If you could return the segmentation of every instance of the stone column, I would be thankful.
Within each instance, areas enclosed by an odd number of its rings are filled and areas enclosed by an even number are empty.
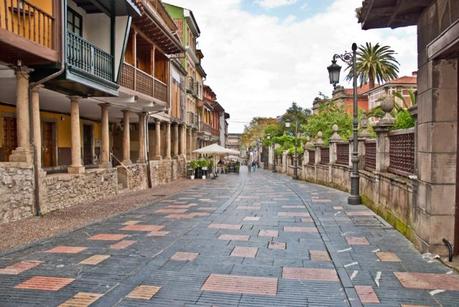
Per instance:
[[[174,138],[173,136],[174,141],[173,146],[173,155],[176,159],[179,155],[179,126],[178,124],[174,124],[173,130]]]
[[[138,163],[146,163],[146,113],[143,113],[143,112],[138,114],[139,120],[139,124],[138,122],[139,128],[139,148]]]
[[[29,100],[29,74],[27,68],[23,67],[19,67],[16,71],[16,111],[17,133],[17,142],[18,148],[15,149],[9,159],[12,162],[21,162],[32,163],[32,153],[30,143],[30,135]]]
[[[171,159],[171,124],[172,123],[168,122],[166,124],[166,159]]]
[[[72,165],[68,169],[68,173],[75,174],[79,174],[84,173],[84,168],[82,164],[81,155],[81,135],[79,107],[80,97],[74,96],[70,96],[71,106],[71,143],[72,147],[71,149],[72,161]]]
[[[37,163],[36,167],[41,170],[42,164],[42,146],[41,131],[40,108],[40,101],[39,92],[43,85],[38,85],[31,90],[32,117],[32,121],[33,143],[35,148],[36,162]]]
[[[388,100],[392,99],[389,98],[381,104],[382,109],[386,112],[385,116],[374,126],[374,130],[377,134],[376,145],[376,172],[384,172],[388,169],[390,162],[390,158],[389,153],[390,149],[389,132],[394,123],[394,119],[390,113],[393,107]]]
[[[315,165],[320,164],[321,160],[321,148],[324,144],[324,143],[322,139],[322,133],[320,130],[317,135],[317,137],[316,141],[314,145],[315,145]]]
[[[332,129],[334,132],[332,136],[330,138],[330,142],[329,140],[330,145],[329,147],[330,161],[329,159],[330,164],[335,164],[337,160],[337,144],[342,142],[342,140],[338,133],[339,129],[339,128],[335,123],[332,128]]]
[[[158,120],[156,120],[155,125],[155,158],[156,160],[160,160],[162,159],[161,152],[161,122]]]
[[[186,128],[185,124],[184,124],[180,126],[180,130],[179,137],[180,135],[179,148],[179,154],[184,157],[186,157]]]
[[[130,112],[127,110],[123,110],[123,159],[122,163],[126,165],[129,165],[133,163],[130,159],[130,120],[129,115],[130,117]]]
[[[100,165],[101,168],[109,168],[112,166],[110,162],[110,146],[109,123],[109,112],[108,110],[109,104],[100,104],[101,110],[101,126],[102,124],[101,131],[102,141]]]
[[[187,143],[188,155],[189,159],[192,159],[192,154],[193,148],[192,150],[193,138],[193,134],[191,126],[188,131],[188,145]]]

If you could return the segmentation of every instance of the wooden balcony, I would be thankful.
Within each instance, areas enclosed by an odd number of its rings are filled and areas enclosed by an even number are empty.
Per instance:
[[[212,134],[212,127],[209,125],[203,122],[200,123],[200,127],[199,131],[202,132],[210,134]]]
[[[139,69],[127,63],[123,63],[120,81],[120,85],[127,88],[138,92],[155,98],[161,101],[167,102],[167,84],[159,80]]]
[[[42,8],[32,4],[28,1],[24,0],[0,0],[0,44],[2,44],[2,52],[0,55],[0,59],[6,62],[14,63],[17,59],[21,59],[26,65],[42,64],[48,62],[57,62],[58,58],[56,36],[58,32],[54,16],[52,16],[52,10],[57,1],[48,0],[49,4],[44,4]],[[47,7],[49,12],[45,12]]]

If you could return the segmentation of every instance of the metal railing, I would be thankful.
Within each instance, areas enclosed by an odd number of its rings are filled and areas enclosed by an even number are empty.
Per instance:
[[[54,22],[54,17],[38,7],[25,0],[0,0],[0,28],[6,30],[40,45],[52,49],[54,46],[53,42],[54,38],[53,34]]]
[[[209,125],[203,122],[201,122],[200,125],[199,130],[202,132],[206,132],[210,134],[212,134],[212,127]]]
[[[329,164],[330,158],[330,152],[328,147],[323,147],[321,148],[320,149],[320,153],[321,157],[320,164]]]
[[[365,169],[371,171],[376,169],[376,142],[374,141],[365,141],[365,157],[364,155],[365,163]]]
[[[113,57],[109,54],[95,46],[81,37],[71,32],[67,32],[67,60],[68,64],[89,73],[106,80],[113,81],[114,77],[113,68]]]
[[[337,146],[337,158],[336,163],[342,165],[349,165],[349,143],[338,143]]]
[[[308,150],[308,154],[309,158],[308,163],[310,165],[314,165],[315,163],[315,150]]]
[[[394,132],[389,135],[389,144],[390,142],[389,157],[390,161],[388,170],[392,173],[404,176],[409,175],[414,173],[415,169],[415,134],[412,132],[405,133],[407,132],[398,133],[394,131]]]
[[[151,75],[127,63],[123,63],[122,68],[120,80],[120,85],[158,99],[167,102],[167,85],[163,82],[155,78]]]
[[[187,124],[188,124],[194,127],[197,127],[198,123],[198,118],[197,114],[196,114],[192,112],[187,112]]]

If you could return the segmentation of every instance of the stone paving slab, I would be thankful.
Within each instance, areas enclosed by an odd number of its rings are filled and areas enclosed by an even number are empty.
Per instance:
[[[350,206],[346,204],[346,194],[329,188],[296,181],[284,176],[264,171],[249,174],[243,171],[238,175],[224,175],[147,206],[25,248],[0,257],[0,306],[22,306],[29,305],[52,306],[248,306],[398,306],[406,305],[443,306],[459,306],[459,276],[434,260],[424,259],[406,239],[364,206]]]

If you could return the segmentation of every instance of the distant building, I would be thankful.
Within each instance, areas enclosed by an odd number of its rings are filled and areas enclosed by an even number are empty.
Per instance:
[[[343,106],[346,113],[352,114],[353,110],[353,88],[345,88],[341,86],[337,86],[333,93],[331,101],[340,106]],[[365,111],[369,111],[368,101],[368,97],[366,93],[368,92],[369,88],[368,84],[361,85],[363,86],[357,88],[358,102],[358,108]]]
[[[238,133],[229,133],[227,137],[226,146],[227,148],[239,151],[241,151],[241,147],[242,143],[241,142],[242,134]]]
[[[411,107],[413,104],[410,97],[410,91],[415,92],[417,88],[417,74],[415,73],[411,76],[404,76],[388,82],[382,85],[380,85],[370,90],[366,93],[368,96],[368,106],[370,110],[373,109],[381,104],[381,100],[387,95],[393,95],[398,92],[404,97],[403,102],[399,97],[395,97],[395,101],[399,106],[407,108]]]

